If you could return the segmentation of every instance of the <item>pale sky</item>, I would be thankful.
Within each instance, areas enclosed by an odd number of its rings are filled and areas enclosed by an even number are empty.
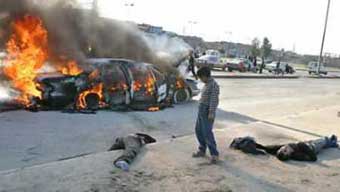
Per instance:
[[[165,30],[173,31],[180,34],[200,36],[209,41],[229,40],[233,42],[250,43],[255,36],[261,39],[266,35],[272,43],[274,48],[280,49],[291,50],[295,47],[296,52],[310,54],[319,54],[320,49],[327,4],[327,0],[99,0],[99,11],[102,16],[123,20],[129,20],[141,23],[147,23],[164,27]],[[340,0],[332,0],[324,52],[340,54],[340,43],[338,35],[340,35]],[[134,3],[133,7],[124,5]]]

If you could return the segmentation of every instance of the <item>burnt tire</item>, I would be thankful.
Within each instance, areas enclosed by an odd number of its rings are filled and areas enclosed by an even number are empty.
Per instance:
[[[86,95],[85,100],[87,109],[92,110],[98,110],[99,108],[99,101],[100,99],[98,94],[94,93],[89,93],[91,94]]]
[[[185,102],[190,100],[191,96],[190,92],[187,88],[185,89],[180,89],[175,91],[173,98],[174,103],[176,104]]]

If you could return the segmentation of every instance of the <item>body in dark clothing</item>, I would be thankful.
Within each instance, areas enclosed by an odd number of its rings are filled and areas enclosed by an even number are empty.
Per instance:
[[[293,160],[302,161],[316,161],[317,159],[317,153],[315,152],[311,146],[304,142],[299,142],[297,143],[291,143],[284,145],[273,145],[263,146],[259,144],[257,146],[258,149],[262,149],[268,153],[274,155],[275,155],[281,160],[289,160],[289,159]],[[282,158],[278,152],[284,150],[282,149],[288,150],[290,154],[286,156],[290,156],[287,158]]]
[[[109,150],[110,151],[115,150],[119,150],[124,149],[124,151],[122,155],[117,158],[114,162],[114,164],[119,161],[124,161],[128,163],[129,164],[133,163],[132,162],[136,157],[144,144],[147,144],[156,142],[156,140],[150,136],[145,134],[137,133],[137,134],[126,136],[128,137],[120,137],[115,140],[115,142]]]
[[[274,155],[279,159],[283,161],[289,160],[306,161],[317,161],[317,154],[322,150],[327,148],[338,147],[337,138],[334,134],[330,137],[326,137],[314,140],[302,142],[294,143],[290,143],[282,145],[268,145],[266,146],[256,143],[254,139],[250,137],[246,137],[238,138],[234,139],[230,146],[232,148],[236,149],[241,150],[246,153],[259,154],[264,154],[264,152]]]

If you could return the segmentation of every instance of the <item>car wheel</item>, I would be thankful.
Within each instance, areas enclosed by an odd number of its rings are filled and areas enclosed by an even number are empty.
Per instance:
[[[86,95],[85,100],[87,109],[92,110],[98,110],[99,108],[99,101],[100,99],[98,94],[94,93],[89,93],[91,94]]]
[[[228,68],[228,72],[231,72],[234,71],[230,68]]]
[[[311,75],[313,73],[309,71],[309,75]]]
[[[175,104],[180,103],[182,103],[190,100],[190,90],[189,92],[188,88],[184,88],[186,89],[179,89],[175,91],[173,98],[173,100]]]

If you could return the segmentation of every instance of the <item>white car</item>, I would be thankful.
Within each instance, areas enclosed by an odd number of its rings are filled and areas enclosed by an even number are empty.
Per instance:
[[[200,57],[196,60],[196,64],[199,68],[200,67],[206,66],[212,69],[215,68],[220,68],[224,70],[227,68],[227,64],[222,62],[221,63],[221,58],[220,53],[216,50],[207,50],[205,55],[204,55]]]
[[[280,62],[279,67],[277,66],[279,62],[277,61],[274,62],[270,63],[271,64],[266,64],[266,67],[265,67],[270,73],[272,72],[276,74],[285,74],[283,73],[291,74],[295,73],[295,71],[293,67],[286,62]],[[278,69],[276,68],[278,67]]]
[[[308,68],[308,72],[310,75],[313,74],[317,74],[318,72],[318,62],[312,62],[314,61],[310,62],[309,61]],[[322,74],[327,75],[327,73],[328,73],[323,64],[322,62],[320,65],[320,69],[319,73]]]
[[[277,68],[278,61],[274,61],[274,62],[267,64],[266,64],[265,68],[270,72],[272,72],[276,70]],[[284,62],[280,62],[279,69],[279,70],[284,71],[285,71],[286,67],[288,64],[289,63]]]

